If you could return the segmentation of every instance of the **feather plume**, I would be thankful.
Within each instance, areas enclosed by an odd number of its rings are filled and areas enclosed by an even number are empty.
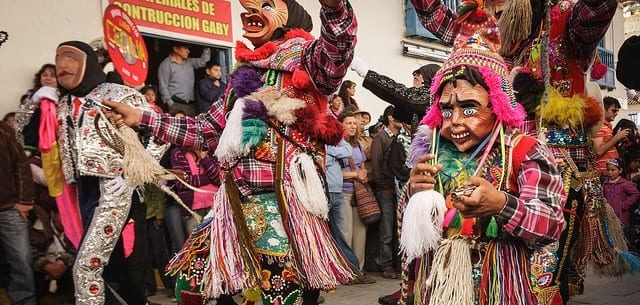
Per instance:
[[[537,113],[545,122],[555,124],[561,126],[568,126],[572,128],[576,128],[582,125],[584,118],[584,114],[586,106],[582,97],[576,96],[569,98],[564,97],[556,90],[552,86],[549,89],[549,101],[543,106],[538,107]]]

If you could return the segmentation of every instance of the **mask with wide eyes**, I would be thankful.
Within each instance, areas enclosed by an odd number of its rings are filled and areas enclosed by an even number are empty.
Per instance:
[[[478,112],[478,109],[474,107],[466,107],[464,108],[463,109],[463,113],[466,117],[470,117],[474,115]],[[442,117],[445,119],[450,119],[453,115],[453,110],[449,109],[444,109],[446,110],[442,110]]]
[[[270,40],[275,30],[285,25],[288,19],[288,9],[286,3],[282,0],[240,0],[240,4],[245,8],[247,12],[241,14],[242,25],[245,32],[243,36],[252,42],[255,46],[259,46]]]

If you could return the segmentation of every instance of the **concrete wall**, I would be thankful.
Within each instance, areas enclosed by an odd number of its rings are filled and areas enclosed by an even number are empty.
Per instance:
[[[0,1],[0,30],[8,31],[10,38],[0,48],[0,55],[4,58],[0,63],[0,87],[3,94],[0,100],[0,114],[12,111],[18,106],[20,96],[31,86],[33,76],[42,64],[54,61],[54,50],[60,42],[68,40],[80,40],[88,42],[102,35],[102,17],[103,1],[97,0],[25,0],[23,1]],[[407,85],[411,85],[411,71],[429,62],[403,56],[401,43],[404,38],[404,2],[400,0],[390,1],[372,1],[356,0],[352,2],[358,17],[359,25],[358,43],[356,54],[364,59],[372,69],[389,76]],[[362,107],[370,110],[374,118],[381,114],[387,104],[379,100],[362,88],[358,88],[356,98]],[[231,0],[232,4],[233,32],[236,39],[243,39],[239,15],[243,10],[237,1]],[[314,35],[319,36],[319,2],[315,0],[299,0],[308,10],[314,19]],[[361,80],[354,72],[349,72],[347,78],[361,84]]]

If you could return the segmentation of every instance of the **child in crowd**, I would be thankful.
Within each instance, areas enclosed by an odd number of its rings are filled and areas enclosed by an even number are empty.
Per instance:
[[[634,184],[622,176],[624,166],[622,160],[618,158],[607,160],[606,168],[607,178],[603,183],[604,195],[625,228],[625,232],[629,237],[630,231],[630,216],[633,211],[631,208],[640,197],[640,193]]]
[[[162,109],[156,102],[158,94],[157,95],[157,90],[154,86],[150,85],[148,85],[144,87],[139,91],[145,96],[150,107],[157,113],[163,113]]]

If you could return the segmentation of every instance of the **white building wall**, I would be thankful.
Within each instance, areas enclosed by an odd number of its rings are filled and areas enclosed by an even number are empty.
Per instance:
[[[19,103],[19,98],[30,87],[34,75],[43,63],[53,63],[55,49],[59,43],[68,40],[79,40],[88,42],[102,35],[102,20],[103,0],[38,0],[4,1],[0,2],[0,30],[8,31],[10,38],[0,48],[0,54],[4,59],[0,63],[0,88],[3,93],[0,103],[0,115],[15,109]],[[411,86],[411,72],[429,62],[403,56],[401,43],[404,38],[404,2],[400,0],[390,1],[376,1],[354,0],[352,4],[358,17],[359,29],[356,55],[364,59],[371,68],[378,72],[389,76],[407,85]],[[364,89],[358,88],[355,98],[361,106],[371,112],[374,120],[380,115],[387,104],[381,101]],[[231,0],[234,39],[242,39],[242,30],[239,15],[243,10],[238,1]],[[319,2],[315,0],[299,0],[313,17],[315,26],[313,32],[314,36],[319,36]],[[362,80],[351,70],[346,78],[360,84]]]

